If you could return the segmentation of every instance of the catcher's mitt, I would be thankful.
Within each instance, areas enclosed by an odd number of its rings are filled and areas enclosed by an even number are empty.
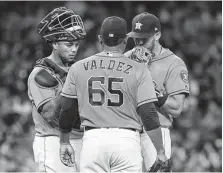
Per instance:
[[[135,46],[137,47],[133,48],[132,55],[131,53],[130,59],[132,59],[138,62],[142,63],[149,64],[152,59],[154,56],[154,54],[146,48],[142,46]]]
[[[168,160],[165,162],[159,161],[161,160],[156,160],[155,162],[150,169],[149,172],[171,172],[171,169],[170,160]]]

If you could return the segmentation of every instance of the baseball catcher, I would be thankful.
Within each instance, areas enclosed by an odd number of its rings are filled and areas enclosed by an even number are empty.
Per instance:
[[[75,14],[72,10],[64,7],[60,7],[53,10],[42,19],[37,28],[39,34],[45,42],[49,44],[52,49],[52,53],[49,55],[39,59],[30,74],[28,80],[28,94],[32,104],[32,114],[35,125],[35,132],[36,130],[33,146],[34,156],[37,168],[37,172],[74,172],[79,170],[79,156],[82,145],[82,139],[83,133],[80,129],[80,120],[76,119],[72,127],[72,130],[70,134],[70,142],[75,150],[75,157],[72,162],[65,160],[67,156],[64,156],[64,165],[61,161],[59,156],[60,148],[60,141],[59,137],[60,133],[59,128],[59,119],[60,105],[58,101],[63,86],[65,82],[70,65],[76,62],[76,54],[80,45],[80,41],[84,39],[86,34],[84,28],[82,20],[79,15]]]

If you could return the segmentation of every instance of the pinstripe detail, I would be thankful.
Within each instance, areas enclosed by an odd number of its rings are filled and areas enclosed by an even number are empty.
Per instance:
[[[164,57],[157,59],[155,59],[152,61],[151,62],[159,61],[160,60],[168,57],[174,55],[173,53],[171,54],[170,54]]]
[[[77,95],[72,95],[64,93],[61,93],[61,95],[69,98],[77,98]]]
[[[166,130],[164,130],[164,140],[163,138],[164,142],[164,146],[165,156],[166,154]]]
[[[172,95],[181,93],[185,93],[189,94],[190,93],[189,90],[182,89],[180,90],[169,93],[169,95]]]
[[[165,143],[165,131],[164,128],[163,130],[161,126],[161,128],[162,135],[163,145],[165,154],[166,156]]]
[[[42,101],[35,107],[37,107],[37,111],[38,110],[40,106],[41,106],[47,102],[53,99],[53,97],[48,97],[50,98],[47,98]]]
[[[45,140],[46,140],[44,136],[44,170],[46,171],[46,141]]]
[[[139,106],[145,103],[149,103],[152,102],[157,101],[157,98],[152,98],[150,99],[149,99],[142,101],[137,104],[137,106]]]
[[[50,90],[53,89],[58,88],[58,86],[59,84],[53,87],[45,87],[40,85],[35,81],[36,85],[40,88],[42,89],[46,89]]]

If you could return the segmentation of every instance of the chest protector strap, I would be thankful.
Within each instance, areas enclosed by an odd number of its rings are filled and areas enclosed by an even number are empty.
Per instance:
[[[51,60],[48,58],[44,58],[37,60],[36,65],[37,66],[43,66],[54,72],[54,73],[58,75],[60,79],[64,82],[66,78],[67,74],[67,72],[61,68]]]

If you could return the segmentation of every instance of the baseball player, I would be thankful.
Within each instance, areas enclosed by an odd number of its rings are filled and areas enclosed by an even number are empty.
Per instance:
[[[182,59],[181,59],[168,49],[163,47],[159,42],[161,35],[161,26],[158,18],[152,14],[146,12],[135,16],[132,22],[132,31],[128,35],[133,38],[135,43],[136,47],[129,51],[124,54],[132,59],[146,64],[149,69],[151,73],[154,85],[158,99],[156,106],[158,114],[162,129],[163,142],[166,156],[169,160],[171,156],[171,147],[170,128],[174,118],[178,117],[182,111],[185,98],[189,95],[189,90],[188,73],[187,68],[185,64]],[[151,141],[147,135],[143,133],[141,136],[141,142],[142,150],[144,161],[144,165],[147,171],[151,167],[154,162],[156,158],[157,153]],[[169,164],[169,169],[166,171],[170,171],[170,161]]]
[[[85,32],[82,20],[81,20],[80,16],[76,15],[73,11],[64,7],[60,7],[55,9],[48,14],[43,19],[38,26],[38,32],[52,48],[52,53],[47,57],[38,60],[36,65],[29,76],[28,81],[28,94],[32,104],[32,114],[35,125],[35,129],[36,131],[33,146],[34,156],[38,172],[71,172],[78,171],[79,167],[79,156],[82,145],[82,141],[83,131],[80,130],[80,120],[76,119],[71,132],[71,143],[76,149],[75,157],[77,165],[72,167],[68,167],[61,163],[59,156],[59,134],[60,136],[59,127],[59,118],[54,116],[56,111],[59,111],[60,107],[57,101],[65,81],[70,64],[73,64],[75,60],[75,56],[79,47],[80,42],[85,36]]]
[[[81,125],[84,129],[83,146],[81,151],[80,168],[80,172],[140,172],[142,169],[142,160],[140,140],[140,132],[142,131],[141,118],[146,130],[158,152],[157,159],[163,162],[167,160],[162,143],[162,136],[159,122],[155,106],[153,102],[157,100],[150,73],[146,66],[127,58],[123,54],[126,44],[126,40],[127,30],[126,21],[119,17],[113,16],[105,19],[102,24],[101,29],[101,34],[99,38],[103,51],[97,54],[75,63],[68,72],[68,76],[62,90],[61,96],[62,108],[60,116],[60,122],[61,136],[60,141],[61,145],[60,156],[63,163],[68,166],[74,164],[74,152],[77,148],[71,146],[69,140],[69,135],[74,119],[80,115],[81,121]]]

